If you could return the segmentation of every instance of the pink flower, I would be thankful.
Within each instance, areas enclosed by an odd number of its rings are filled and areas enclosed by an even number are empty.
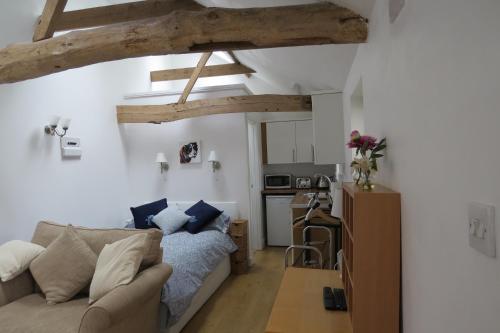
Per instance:
[[[369,144],[367,146],[367,149],[373,149],[375,148],[377,144],[376,143],[377,139],[371,136],[365,135],[363,136],[361,136],[359,140],[360,147],[362,147],[365,143]]]
[[[359,149],[357,148],[362,148],[365,143],[368,143],[366,149],[371,150],[375,148],[377,144],[377,140],[376,138],[372,136],[366,135],[361,136],[360,132],[356,130],[353,130],[350,135],[351,139],[347,144],[347,147],[352,149],[354,148]]]
[[[359,142],[360,141],[353,142],[355,141],[350,141],[347,143],[347,147],[350,148],[360,148],[361,146]]]

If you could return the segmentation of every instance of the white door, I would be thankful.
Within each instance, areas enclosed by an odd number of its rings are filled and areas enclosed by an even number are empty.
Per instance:
[[[250,223],[249,227],[250,237],[250,243],[251,253],[255,250],[262,250],[264,247],[264,236],[262,202],[261,194],[262,180],[263,179],[261,165],[261,154],[259,149],[260,145],[260,126],[252,122],[248,122],[249,157],[250,209]]]
[[[313,132],[312,120],[306,120],[302,121],[296,121],[295,124],[296,150],[296,163],[312,163],[314,160]]]
[[[270,246],[290,246],[292,242],[291,235],[291,230],[292,224],[290,210],[290,206],[293,196],[266,196],[266,206],[267,236],[267,244]]]
[[[295,143],[295,122],[271,122],[266,124],[267,128],[267,146],[268,164],[281,164],[294,163],[296,158]]]

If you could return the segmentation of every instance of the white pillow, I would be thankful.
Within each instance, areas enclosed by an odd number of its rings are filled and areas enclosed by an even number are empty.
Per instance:
[[[177,231],[183,226],[187,223],[191,216],[187,215],[182,211],[176,207],[168,207],[162,211],[152,218],[152,220],[156,225],[162,229],[164,235],[172,234]]]
[[[39,245],[23,241],[15,240],[14,241],[10,241],[0,246],[0,278],[2,282],[6,282],[15,278],[27,270],[31,262],[41,253],[46,249]]]
[[[118,286],[129,284],[135,277],[145,254],[151,246],[151,237],[146,233],[140,233],[110,244],[105,245],[98,258],[94,275],[90,286],[89,299],[89,304],[91,304],[104,296]]]

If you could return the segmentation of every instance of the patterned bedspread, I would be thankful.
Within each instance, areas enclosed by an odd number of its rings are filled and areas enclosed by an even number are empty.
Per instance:
[[[176,323],[189,307],[194,296],[202,284],[205,278],[221,263],[225,256],[237,250],[237,247],[231,239],[229,235],[216,231],[206,231],[195,234],[191,234],[186,231],[181,231],[164,237],[161,244],[164,250],[163,261],[169,264],[173,267],[173,273],[164,287],[162,302],[167,305],[169,312],[169,326]]]

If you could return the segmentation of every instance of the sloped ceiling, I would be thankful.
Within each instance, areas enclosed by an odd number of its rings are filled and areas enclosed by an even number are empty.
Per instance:
[[[285,92],[296,93],[299,86],[302,93],[319,90],[332,90],[341,91],[344,86],[357,49],[357,45],[326,45],[324,46],[314,46],[270,49],[239,51],[235,52],[241,62],[257,71],[256,76],[267,82],[270,86],[275,86],[275,92]],[[253,7],[262,7],[303,4],[321,2],[313,0],[196,0],[201,4],[211,7],[243,8]],[[347,7],[366,17],[370,16],[374,0],[339,0],[330,2]],[[111,4],[130,2],[121,0],[107,0]],[[192,65],[196,64],[195,58]]]

